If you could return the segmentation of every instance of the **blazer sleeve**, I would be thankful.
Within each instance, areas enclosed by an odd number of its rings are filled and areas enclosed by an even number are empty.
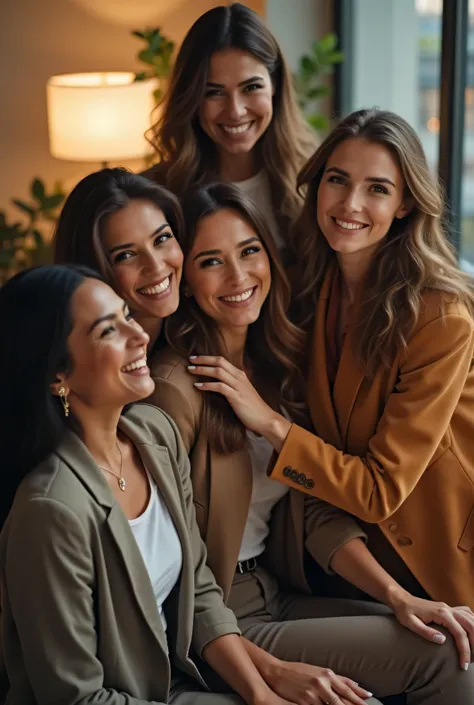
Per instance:
[[[163,705],[157,702],[144,701],[103,686],[103,667],[97,656],[97,638],[95,626],[93,586],[94,571],[93,558],[89,544],[82,528],[72,511],[57,500],[37,497],[29,500],[27,516],[24,511],[12,521],[5,563],[5,582],[28,676],[37,705]]]
[[[370,523],[380,522],[391,516],[412,492],[429,464],[447,430],[463,390],[472,362],[474,342],[473,322],[466,316],[453,313],[440,317],[428,323],[412,337],[401,365],[398,383],[388,399],[374,436],[370,439],[366,455],[362,457],[347,454],[326,443],[319,437],[295,425],[291,427],[282,449],[268,474],[272,477],[294,488],[291,472],[305,473],[306,481],[301,490],[337,506]]]
[[[190,463],[186,450],[174,423],[170,420],[175,432],[176,444],[176,457],[178,466],[187,521],[194,560],[195,582],[195,608],[192,644],[198,655],[202,657],[202,652],[205,646],[219,637],[228,634],[240,634],[236,619],[233,612],[224,605],[223,592],[217,584],[211,569],[207,565],[207,552],[196,521],[190,473]]]
[[[182,439],[187,453],[189,454],[195,442],[200,422],[200,417],[202,405],[202,400],[199,405],[191,403],[190,398],[180,386],[166,378],[160,377],[154,377],[155,389],[152,395],[147,399],[148,403],[153,404],[167,413],[175,423]],[[192,389],[193,394],[192,397],[194,401],[194,394],[203,394]]]

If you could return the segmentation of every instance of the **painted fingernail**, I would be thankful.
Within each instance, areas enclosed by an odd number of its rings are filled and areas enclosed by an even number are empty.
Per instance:
[[[193,370],[197,367],[194,365],[188,365],[187,369],[189,370]]]
[[[199,387],[203,386],[203,383],[201,382],[196,382],[195,381],[194,386]]]
[[[190,354],[189,359],[195,359],[198,357],[195,355],[191,355]]]
[[[433,636],[433,641],[436,643],[441,644],[445,642],[445,636],[439,633],[438,633]]]
[[[466,662],[463,667],[464,670],[467,671],[469,667],[469,663],[467,662]]]
[[[368,697],[372,697],[373,695],[373,693],[369,691],[366,691],[366,694],[367,692]]]

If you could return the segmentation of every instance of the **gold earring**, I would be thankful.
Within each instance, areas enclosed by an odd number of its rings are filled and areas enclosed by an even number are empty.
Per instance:
[[[65,417],[69,417],[69,408],[70,406],[68,401],[67,400],[67,394],[65,389],[63,385],[59,390],[59,395],[63,408]]]

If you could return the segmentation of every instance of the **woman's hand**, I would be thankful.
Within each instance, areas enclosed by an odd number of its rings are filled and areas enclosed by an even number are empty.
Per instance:
[[[447,638],[442,633],[428,625],[432,623],[442,626],[450,632],[454,638],[459,652],[461,667],[466,671],[471,661],[474,644],[474,614],[470,608],[465,606],[455,607],[450,607],[444,603],[436,602],[415,597],[404,591],[396,591],[388,603],[400,623],[412,631],[429,640],[442,645]]]
[[[333,705],[367,705],[366,699],[373,695],[348,678],[339,676],[329,669],[296,662],[285,662],[277,659],[270,669],[262,675],[271,689],[281,697],[297,705],[319,705],[326,703]]]
[[[203,382],[196,382],[195,386],[200,390],[220,393],[226,398],[236,414],[245,427],[254,432],[264,436],[274,447],[279,452],[292,424],[287,419],[273,410],[260,396],[249,380],[245,372],[237,368],[224,358],[220,356],[193,356],[189,358],[191,362],[187,369],[194,375],[214,378],[215,381]]]

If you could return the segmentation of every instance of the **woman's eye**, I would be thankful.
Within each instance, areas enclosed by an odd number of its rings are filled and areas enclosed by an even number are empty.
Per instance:
[[[128,310],[124,312],[124,316],[127,321],[132,320],[133,318],[133,316],[130,310]]]
[[[167,241],[173,237],[173,235],[170,231],[160,233],[155,239],[154,242],[154,246],[162,244]]]
[[[343,177],[334,175],[330,175],[332,176],[329,176],[328,181],[330,183],[340,184],[344,184],[344,180]]]
[[[261,247],[257,245],[253,245],[248,247],[247,247],[241,252],[242,256],[245,256],[257,253],[261,251]]]
[[[208,89],[204,94],[206,98],[220,96],[222,95],[222,91],[218,89]]]
[[[202,260],[200,264],[200,268],[205,268],[209,267],[214,266],[217,264],[220,264],[220,260],[216,258],[208,258],[203,260]]]
[[[244,92],[252,92],[256,90],[264,88],[265,87],[261,84],[255,83],[251,83],[253,84],[249,84],[244,88]]]
[[[386,196],[389,192],[388,189],[383,186],[379,184],[374,184],[372,187],[372,188],[375,193],[386,194]]]
[[[114,263],[115,264],[123,262],[129,259],[134,256],[134,253],[133,253],[129,251],[125,251],[119,253],[115,256],[113,261]]]
[[[106,337],[116,329],[112,326],[109,326],[103,330],[100,336],[101,339]]]

